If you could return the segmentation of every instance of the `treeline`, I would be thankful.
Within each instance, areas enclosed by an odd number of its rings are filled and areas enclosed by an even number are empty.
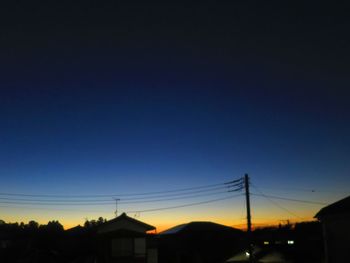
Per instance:
[[[26,224],[22,222],[18,223],[19,222],[11,223],[7,223],[3,220],[0,219],[0,234],[7,233],[20,233],[18,232],[25,233],[46,232],[57,233],[65,231],[63,226],[58,220],[54,220],[50,221],[46,224],[40,224],[37,222],[33,220],[30,221]],[[86,220],[84,224],[84,228],[93,228],[98,226],[106,222],[107,220],[102,217],[97,218],[99,219]]]
[[[0,234],[2,235],[17,234],[31,234],[48,232],[53,233],[59,233],[64,231],[64,229],[62,225],[59,221],[53,220],[54,221],[50,221],[45,225],[41,225],[37,222],[33,220],[30,221],[26,224],[22,222],[20,223],[6,223],[5,221],[1,220],[0,221]]]
[[[95,234],[97,226],[107,221],[101,217],[100,218],[91,220],[86,220],[83,226],[79,226],[66,230],[59,221],[55,220],[50,221],[46,224],[40,224],[36,221],[32,220],[27,223],[10,223],[0,220],[0,263],[27,262],[34,262],[38,263],[43,262],[73,262],[78,258],[93,257],[95,254]]]
[[[88,221],[90,220],[86,220],[84,224],[85,229],[86,228],[89,228],[96,227],[106,222],[108,220],[102,217],[100,217],[96,220],[93,220],[95,219]]]

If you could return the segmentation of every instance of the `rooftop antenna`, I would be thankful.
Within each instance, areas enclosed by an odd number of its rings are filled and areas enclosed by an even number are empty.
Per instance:
[[[115,217],[119,216],[118,215],[118,201],[120,201],[120,199],[119,198],[115,198],[116,206],[115,213]]]

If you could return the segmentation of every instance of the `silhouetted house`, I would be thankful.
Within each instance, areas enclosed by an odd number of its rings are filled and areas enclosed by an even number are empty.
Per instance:
[[[146,233],[149,231],[155,230],[155,227],[130,217],[129,218],[125,213],[99,226],[97,231],[99,252],[99,257],[102,262],[111,263],[111,262],[132,263],[157,263],[158,257],[157,248],[154,235]]]
[[[63,252],[66,258],[71,262],[84,262],[85,259],[90,258],[97,258],[96,245],[96,230],[92,228],[83,227],[79,225],[78,226],[68,229],[65,232],[63,243],[64,243]]]
[[[159,234],[159,256],[160,262],[173,263],[202,263],[207,262],[209,263],[222,262],[233,252],[231,251],[240,249],[242,235],[242,231],[226,226],[210,222],[193,222],[176,226]]]
[[[321,221],[323,228],[325,251],[326,262],[329,263],[350,262],[350,258],[349,254],[350,250],[350,196],[343,199],[325,207],[320,210],[315,216],[315,217]]]

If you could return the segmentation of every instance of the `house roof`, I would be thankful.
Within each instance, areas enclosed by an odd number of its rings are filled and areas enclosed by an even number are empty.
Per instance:
[[[71,228],[70,228],[64,231],[67,233],[78,233],[83,231],[84,229],[85,228],[79,225],[76,226]]]
[[[177,233],[183,229],[188,225],[188,223],[186,224],[181,224],[166,230],[160,233],[160,235],[173,234]]]
[[[126,215],[126,213],[122,213],[121,215],[113,219],[106,222],[106,224],[107,224],[124,220],[127,220],[133,223],[138,224],[143,226],[149,230],[154,230],[155,228],[155,227],[138,220],[135,219]]]
[[[143,222],[130,217],[124,213],[119,216],[113,219],[106,222],[100,226],[99,227],[100,232],[107,232],[113,231],[119,229],[129,229],[129,226],[133,225],[136,226],[143,231],[148,231],[157,229],[154,226],[147,224]]]
[[[240,230],[230,227],[215,223],[211,222],[205,222],[202,221],[198,222],[192,222],[178,225],[162,232],[159,234],[162,235],[175,234],[187,232],[206,231],[234,231],[241,232]]]
[[[341,214],[350,213],[350,196],[347,197],[329,205],[321,209],[314,217],[319,219],[323,217],[324,216],[333,215],[337,215]]]

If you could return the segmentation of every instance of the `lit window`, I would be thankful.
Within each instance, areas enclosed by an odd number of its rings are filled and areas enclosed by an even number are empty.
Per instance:
[[[289,240],[286,242],[290,245],[293,245],[294,244],[294,240]]]
[[[269,241],[264,241],[264,245],[269,245]]]

